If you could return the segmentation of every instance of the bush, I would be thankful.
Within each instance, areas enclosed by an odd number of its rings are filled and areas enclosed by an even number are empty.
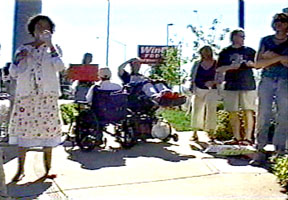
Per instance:
[[[210,133],[210,135],[209,136],[214,139],[216,139],[222,141],[229,140],[233,138],[233,135],[232,128],[229,121],[229,112],[228,112],[224,110],[218,110],[216,114],[217,114],[217,124],[216,129],[214,133]]]
[[[69,103],[71,104],[63,104],[60,106],[61,116],[62,114],[63,123],[66,125],[72,123],[74,121],[75,121],[77,115],[79,114],[77,108],[78,105],[73,103]]]
[[[284,187],[286,190],[287,192],[288,188],[288,155],[284,156],[282,156],[277,158],[276,157],[274,162],[275,162],[272,166],[273,173],[276,175],[282,187]]]

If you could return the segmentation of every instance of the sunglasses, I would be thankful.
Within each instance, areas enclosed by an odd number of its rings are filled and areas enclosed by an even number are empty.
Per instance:
[[[239,37],[245,39],[245,35],[236,35]]]
[[[284,18],[280,19],[274,19],[273,23],[279,22],[284,23],[288,23],[288,19],[282,19]]]

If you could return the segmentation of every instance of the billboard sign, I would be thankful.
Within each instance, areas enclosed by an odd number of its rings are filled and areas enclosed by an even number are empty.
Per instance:
[[[164,45],[166,46],[154,45],[138,45],[138,56],[143,64],[156,64],[160,62],[163,56],[163,53],[169,48],[175,48],[175,46],[170,46]]]

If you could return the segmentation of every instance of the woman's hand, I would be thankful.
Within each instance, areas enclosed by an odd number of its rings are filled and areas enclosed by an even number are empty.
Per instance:
[[[214,81],[207,81],[207,83],[206,81],[204,85],[209,88],[212,88],[215,84],[216,86],[216,82]]]
[[[28,57],[29,53],[27,49],[24,49],[22,50],[18,53],[16,55],[14,61],[15,64],[17,64],[24,59]]]
[[[225,73],[226,71],[235,70],[239,69],[240,65],[241,64],[235,63],[234,62],[230,65],[228,65],[222,66],[216,69],[216,72],[219,73]]]
[[[249,67],[255,67],[255,63],[252,61],[247,61],[245,64]]]

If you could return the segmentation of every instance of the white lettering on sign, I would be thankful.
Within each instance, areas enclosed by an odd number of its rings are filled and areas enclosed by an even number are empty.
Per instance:
[[[141,47],[141,54],[145,54],[149,53],[156,54],[161,54],[159,53],[163,54],[164,51],[168,49],[168,47]]]
[[[173,49],[173,46],[156,46],[150,45],[152,46],[146,45],[148,46],[143,45],[139,45],[138,48],[138,56],[142,59],[143,59],[148,63],[158,63],[161,59],[164,53],[167,49],[172,47]]]

